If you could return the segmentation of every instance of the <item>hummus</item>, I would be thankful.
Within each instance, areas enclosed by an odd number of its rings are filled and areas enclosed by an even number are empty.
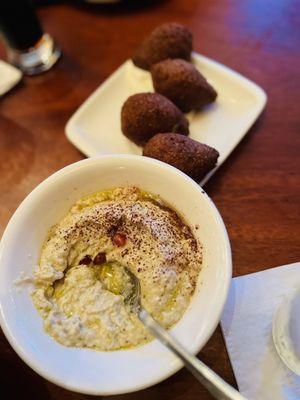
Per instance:
[[[114,350],[135,346],[150,340],[151,337],[137,317],[124,302],[124,288],[130,292],[132,283],[123,267],[127,268],[140,279],[142,305],[154,318],[166,328],[170,327],[182,317],[189,303],[195,288],[202,261],[201,247],[194,237],[190,229],[174,211],[157,198],[134,187],[112,189],[86,197],[78,201],[61,221],[50,230],[42,249],[39,265],[35,273],[35,288],[32,294],[33,301],[44,321],[45,330],[60,343],[67,346],[85,347],[100,350]]]

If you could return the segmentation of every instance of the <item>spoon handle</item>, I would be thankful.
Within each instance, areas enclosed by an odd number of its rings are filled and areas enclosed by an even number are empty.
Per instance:
[[[197,358],[182,347],[177,340],[173,337],[157,322],[156,322],[146,310],[142,309],[141,310],[138,315],[141,321],[151,333],[175,354],[176,354],[195,377],[216,399],[223,400],[247,400],[239,392],[227,383],[207,366]]]

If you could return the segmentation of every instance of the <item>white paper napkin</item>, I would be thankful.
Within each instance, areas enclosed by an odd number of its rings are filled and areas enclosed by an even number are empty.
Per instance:
[[[0,60],[0,96],[4,94],[11,89],[19,82],[22,77],[22,72],[18,69],[2,60]]]
[[[300,377],[295,374],[288,369],[277,354],[272,337],[272,322],[277,309],[285,297],[293,294],[300,286],[300,262],[235,278],[232,281],[229,296],[221,320],[221,325],[227,348],[236,379],[241,393],[250,400],[300,400]]]

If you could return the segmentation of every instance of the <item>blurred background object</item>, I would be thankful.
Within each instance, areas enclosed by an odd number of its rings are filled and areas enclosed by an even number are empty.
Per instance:
[[[102,3],[104,4],[113,3],[117,3],[123,1],[121,0],[84,0],[88,3],[100,3],[98,4]]]
[[[61,54],[60,50],[52,38],[48,33],[44,33],[36,14],[31,0],[0,0],[0,31],[6,45],[7,55],[8,61],[22,70],[25,74],[34,75],[49,70],[56,62]]]

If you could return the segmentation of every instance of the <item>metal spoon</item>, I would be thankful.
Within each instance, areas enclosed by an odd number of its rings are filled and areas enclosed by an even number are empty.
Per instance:
[[[237,390],[232,387],[202,362],[197,358],[182,347],[177,340],[173,337],[157,322],[151,316],[141,305],[141,289],[139,280],[128,268],[124,268],[131,280],[132,286],[131,292],[127,293],[125,297],[125,303],[129,305],[132,311],[137,314],[138,317],[148,330],[167,347],[177,356],[178,356],[185,365],[196,378],[216,399],[223,400],[247,400]]]

